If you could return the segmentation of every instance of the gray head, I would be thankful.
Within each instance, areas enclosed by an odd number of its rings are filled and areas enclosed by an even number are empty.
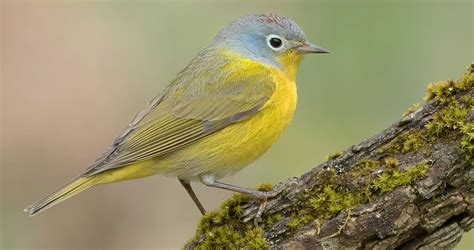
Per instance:
[[[307,39],[302,29],[292,20],[288,18],[274,14],[258,14],[243,16],[227,25],[217,36],[214,40],[213,46],[230,50],[248,58],[279,67],[282,67],[281,63],[285,58],[290,57],[300,58],[301,55],[307,53],[328,53],[329,51],[310,43]]]

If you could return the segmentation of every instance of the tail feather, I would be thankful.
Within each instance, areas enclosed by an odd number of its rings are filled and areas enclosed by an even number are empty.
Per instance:
[[[71,197],[93,186],[97,185],[100,181],[100,179],[95,177],[76,177],[63,187],[57,191],[44,198],[28,207],[23,211],[27,212],[31,217]]]

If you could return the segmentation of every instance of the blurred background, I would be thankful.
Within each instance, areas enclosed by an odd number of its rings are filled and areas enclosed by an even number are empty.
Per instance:
[[[240,15],[261,12],[274,12],[291,17],[303,28],[311,41],[334,52],[327,55],[308,56],[302,63],[298,79],[299,101],[295,119],[285,134],[269,152],[243,171],[225,181],[243,186],[253,187],[264,182],[276,182],[300,175],[324,160],[324,156],[357,143],[396,121],[407,108],[422,99],[428,82],[460,78],[474,57],[473,1],[467,1],[244,1],[25,1],[1,0],[1,9],[1,234],[1,249],[102,249],[179,248],[194,235],[195,227],[201,216],[193,203],[176,179],[158,176],[94,188],[31,219],[23,212],[23,208],[61,186],[88,166],[112,141],[115,136],[146,103],[162,90],[199,50],[207,46],[220,29]],[[208,211],[215,208],[231,193],[194,184],[195,190]],[[474,232],[465,236],[458,249],[467,249],[474,244]]]

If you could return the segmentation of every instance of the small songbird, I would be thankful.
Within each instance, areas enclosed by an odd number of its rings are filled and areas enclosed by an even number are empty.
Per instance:
[[[274,14],[257,14],[244,16],[230,23],[216,36],[211,44],[197,55],[158,96],[151,101],[129,124],[115,139],[110,147],[80,175],[59,190],[25,209],[30,215],[34,215],[79,193],[93,186],[144,177],[157,174],[177,177],[197,206],[203,215],[205,210],[191,188],[190,181],[199,181],[207,186],[248,194],[262,199],[274,196],[276,192],[265,192],[247,189],[217,181],[222,178],[235,173],[255,160],[268,150],[291,122],[297,101],[297,91],[295,81],[298,67],[303,55],[309,53],[329,53],[325,49],[309,43],[302,29],[291,19]]]

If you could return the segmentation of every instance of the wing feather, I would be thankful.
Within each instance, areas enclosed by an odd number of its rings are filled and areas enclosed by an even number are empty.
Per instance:
[[[142,161],[172,152],[212,134],[232,124],[249,118],[261,110],[265,105],[275,90],[275,86],[268,67],[262,64],[246,62],[237,64],[231,60],[217,63],[228,70],[219,72],[207,70],[202,64],[206,62],[195,59],[160,96],[156,98],[141,112],[132,121],[129,125],[114,141],[113,145],[87,169],[84,175],[89,176],[111,169]],[[245,71],[249,73],[240,74]]]

